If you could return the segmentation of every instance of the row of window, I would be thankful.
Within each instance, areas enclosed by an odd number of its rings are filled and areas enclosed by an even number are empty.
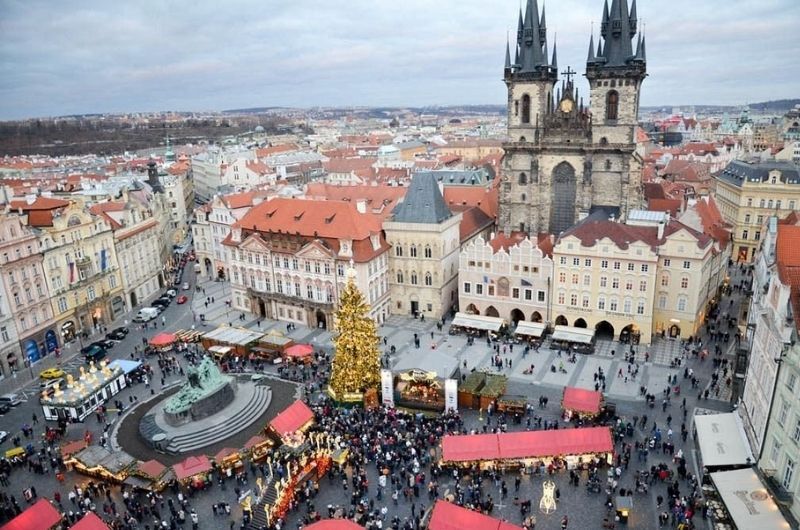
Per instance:
[[[593,262],[592,258],[586,258],[572,257],[571,259],[566,256],[560,256],[559,261],[560,265],[566,266],[570,261],[572,266],[581,266],[582,262],[584,267],[591,267]],[[609,269],[609,265],[614,270],[622,270],[622,262],[618,261],[611,262],[605,258],[600,261],[600,269]],[[636,264],[632,262],[627,262],[624,269],[630,272],[636,272]],[[640,264],[639,269],[640,271],[645,273],[649,271],[649,264]]]
[[[539,274],[539,267],[533,266],[515,264],[513,267],[514,272],[518,272],[533,274]],[[492,261],[485,261],[468,260],[467,264],[469,268],[487,269],[491,269]]]
[[[773,201],[772,199],[765,200],[763,198],[759,200],[758,207],[761,208],[774,209],[778,210],[782,209],[782,200],[777,200]],[[754,207],[754,200],[752,197],[748,197],[746,201],[747,207]],[[796,201],[791,199],[788,203],[788,209],[794,210],[796,206]],[[775,183],[775,177],[773,177],[772,183]],[[762,215],[758,217],[762,220]],[[749,218],[749,214],[745,217]]]
[[[484,284],[475,282],[474,287],[475,294],[478,295],[496,296],[506,297],[509,296],[508,287],[506,286],[490,284],[486,285],[484,290]],[[523,299],[527,301],[533,301],[534,289],[526,289],[515,287],[510,289],[510,297],[514,299]],[[536,301],[543,303],[546,301],[546,291],[540,290],[536,290]],[[462,292],[465,294],[472,294],[473,284],[469,282],[464,282]]]
[[[14,249],[15,260],[19,260],[23,257],[21,251],[22,250],[18,247]],[[3,252],[3,263],[8,263],[10,260],[10,256],[8,252]],[[27,245],[27,251],[24,257],[30,256],[33,252],[31,245]]]
[[[418,257],[418,247],[412,243],[408,248],[408,253],[409,257]],[[404,247],[399,244],[394,245],[395,252],[395,256],[399,257],[403,257],[405,253]],[[432,249],[429,245],[425,245],[422,250],[423,258],[432,258]]]
[[[412,271],[409,275],[409,283],[412,285],[418,285],[418,276],[416,271]],[[426,286],[432,286],[432,275],[428,272],[426,272],[423,278],[424,284]],[[396,280],[398,284],[403,284],[405,281],[405,275],[403,271],[398,271],[396,275]]]

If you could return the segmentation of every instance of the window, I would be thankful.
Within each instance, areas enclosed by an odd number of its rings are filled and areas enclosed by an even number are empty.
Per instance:
[[[586,258],[584,261],[584,265],[587,267],[591,267],[592,265],[592,261],[590,258]]]
[[[424,249],[424,257],[427,258],[432,258],[432,250],[430,246],[426,246]]]
[[[580,262],[580,258],[576,257],[574,257],[573,260],[573,266],[579,266]]]
[[[311,262],[307,260],[305,261],[304,262],[304,266],[305,272],[310,273],[311,271]],[[318,268],[318,263],[316,263],[315,264]],[[320,271],[316,271],[317,273]]]
[[[588,275],[584,275],[583,281],[583,285],[588,287],[589,286],[591,285],[591,276],[587,274]]]
[[[397,280],[397,283],[400,284],[404,283],[403,271],[398,271],[396,276]],[[468,284],[464,284],[468,287],[470,285]],[[467,288],[466,292],[469,292]]]
[[[605,308],[605,300],[603,297],[599,297],[598,300],[598,309],[600,310],[604,310]]]
[[[560,259],[560,264],[562,265],[566,265],[567,261],[567,258],[565,256],[561,256]]]
[[[528,94],[524,94],[522,98],[522,113],[521,122],[524,124],[530,124],[530,104],[531,106],[530,97]]]
[[[796,421],[792,435],[792,440],[796,443],[800,442],[800,416],[796,417]]]
[[[289,269],[289,261],[288,257],[284,257],[283,260],[283,268],[288,269]]]
[[[644,315],[645,309],[645,304],[644,300],[639,300],[637,304],[637,314],[640,315]]]
[[[663,294],[659,296],[658,305],[659,309],[665,309],[667,305],[667,296]]]
[[[631,272],[633,272],[635,269],[635,264],[633,263],[628,263],[627,266],[627,270]]]
[[[753,205],[753,198],[747,198],[747,205],[748,207],[752,207]]]
[[[345,272],[344,273],[344,268],[343,264],[338,264],[337,267],[337,273],[339,277],[344,276]]]
[[[770,453],[770,459],[772,463],[777,463],[782,445],[777,438],[774,438]]]
[[[756,241],[760,240],[761,236],[761,232],[759,231],[755,231],[754,234],[754,238]]]
[[[794,391],[795,386],[797,377],[794,373],[791,373],[787,381],[787,387],[790,391]]]
[[[641,267],[641,272],[645,273],[649,271],[649,265],[647,264],[642,264]]]
[[[571,283],[576,286],[579,282],[579,275],[577,274],[572,274],[571,281],[572,279]]]
[[[746,214],[744,219],[744,223],[746,224],[750,224],[751,219],[751,215],[750,214]]]
[[[686,309],[687,303],[687,299],[684,297],[679,297],[678,299],[677,306],[677,310],[680,311],[685,311]]]
[[[518,183],[521,185],[526,185],[527,183],[527,177],[525,173],[524,172],[519,174]]]
[[[600,287],[604,287],[603,288],[607,287],[607,277],[605,276],[601,276],[600,279]]]
[[[685,269],[687,270],[691,268],[691,262],[687,260],[683,261],[683,269]]]
[[[610,311],[617,311],[618,307],[618,303],[617,299],[612,298],[610,301],[609,307]]]
[[[566,283],[566,273],[562,272],[560,273],[559,274],[559,283],[564,284],[562,283]]]
[[[584,296],[582,300],[582,307],[588,309],[590,305],[590,299],[588,296]]]
[[[326,275],[330,275],[331,273],[331,268],[329,263],[324,263],[324,274]]]
[[[0,326],[0,339],[1,339],[6,342],[10,341],[10,337],[6,326],[2,326],[1,328]]]
[[[512,288],[512,298],[517,299],[521,298],[520,297],[520,289],[518,288]]]
[[[87,290],[87,298],[90,300],[94,300],[96,296],[95,290],[94,286],[90,286]]]
[[[647,288],[647,282],[645,281],[640,281],[639,286],[639,291],[642,292],[646,292]]]
[[[526,300],[532,300],[532,290],[530,289],[526,289],[524,293],[525,299]]]
[[[664,261],[664,265],[665,267],[669,267],[671,264],[671,260],[669,258],[665,258]]]
[[[283,282],[281,278],[277,278],[276,281],[276,288],[278,293],[283,293]]]
[[[466,295],[467,294],[471,293],[471,284],[468,282],[464,282],[463,287],[463,291]]]
[[[395,255],[398,257],[402,257],[403,255],[403,251],[402,246],[398,245],[396,246],[395,247]]]
[[[294,292],[296,297],[301,297],[301,288],[300,283],[296,282],[294,284]]]
[[[417,250],[416,245],[411,245],[410,250],[410,257],[417,257]]]
[[[612,278],[612,282],[611,286],[613,290],[619,289],[619,279],[617,278]]]
[[[627,279],[625,285],[625,290],[630,291],[634,290],[633,289],[633,281],[629,279]]]
[[[613,265],[614,270],[620,270],[621,264],[619,261],[615,261]]]
[[[608,261],[606,260],[601,260],[601,268],[603,269],[607,269],[608,267]]]
[[[565,294],[564,292],[560,292],[558,293],[557,302],[558,304],[563,305],[565,302]]]
[[[632,309],[632,301],[633,300],[626,298],[623,303],[623,312],[627,313],[631,313]]]
[[[570,295],[570,305],[573,306],[577,306],[578,304],[578,298],[577,294],[574,294],[574,293]]]
[[[540,302],[545,302],[545,298],[546,296],[545,291],[541,291],[541,290],[537,292],[537,301]],[[528,299],[530,298],[525,298]]]
[[[765,199],[760,199],[759,203],[759,207],[762,208],[764,208],[766,204]]]
[[[787,458],[786,465],[784,471],[783,479],[782,484],[785,489],[790,490],[795,466],[795,462],[791,458]]]
[[[618,118],[618,114],[619,96],[617,92],[612,90],[607,93],[606,102],[606,120],[615,120]]]
[[[313,286],[311,285],[307,285],[307,298],[312,300],[314,299],[314,295]]]
[[[684,276],[684,277],[681,278],[681,284],[680,284],[682,289],[688,289],[689,285],[689,278]]]
[[[430,273],[426,273],[424,278],[424,282],[426,286],[431,286],[432,284],[432,277]]]
[[[483,293],[483,285],[479,283],[476,283],[475,286],[475,291],[477,295],[482,295]]]
[[[669,275],[667,274],[663,274],[661,278],[661,286],[664,287],[668,287],[669,285]]]

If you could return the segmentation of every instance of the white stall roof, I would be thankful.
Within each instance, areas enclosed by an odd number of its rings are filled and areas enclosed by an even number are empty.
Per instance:
[[[557,325],[554,329],[552,339],[558,341],[565,341],[577,343],[590,344],[594,336],[594,331],[586,328],[581,328],[561,325]]]
[[[706,467],[749,465],[755,462],[747,441],[740,417],[736,412],[719,414],[699,415],[693,417],[703,464]]]
[[[740,530],[789,530],[790,526],[779,510],[776,503],[752,468],[746,468],[737,470],[711,473],[711,478],[725,505],[736,527]]]
[[[265,335],[264,333],[252,331],[244,328],[231,327],[227,326],[221,326],[216,329],[204,334],[203,338],[225,343],[244,346],[256,341]]]
[[[541,337],[546,329],[546,324],[538,322],[518,321],[517,326],[515,330],[515,334],[519,335],[523,335],[535,337]]]
[[[506,323],[502,318],[469,314],[459,312],[455,316],[452,325],[496,332]]]

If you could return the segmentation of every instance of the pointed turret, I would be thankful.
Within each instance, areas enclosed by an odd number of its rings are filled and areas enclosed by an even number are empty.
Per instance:
[[[636,20],[629,15],[627,0],[613,0],[609,10],[607,0],[604,5],[603,20],[601,24],[602,53],[598,52],[595,62],[604,62],[606,66],[612,67],[625,66],[635,58],[631,40],[636,33]],[[631,8],[635,14],[636,10],[635,5]]]
[[[546,25],[545,6],[543,3],[541,19],[539,23],[539,32],[540,44],[544,44],[546,47]],[[547,56],[547,53],[544,54]]]
[[[508,39],[507,40],[507,41],[505,53],[505,63],[504,70],[508,73],[512,72],[511,71],[511,64],[510,49],[510,45]]]
[[[555,39],[554,40],[554,45],[552,58],[551,65],[553,69],[557,71],[558,70],[557,59],[557,43]]]
[[[595,58],[594,45],[593,39],[593,35],[594,34],[590,35],[590,40],[587,58],[587,63],[591,63],[594,62]]]
[[[632,0],[629,18],[629,30],[631,35],[635,34],[637,30],[637,15],[636,0]]]
[[[601,35],[604,39],[607,35],[609,20],[609,13],[608,0],[605,0],[603,13],[601,23]]]
[[[546,54],[543,50],[543,46],[546,42],[546,28],[540,23],[537,0],[527,0],[526,11],[523,19],[521,19],[521,31],[518,26],[519,61],[517,61],[519,67],[517,71],[524,73],[529,72],[536,72],[543,68],[548,66],[548,58]]]
[[[523,36],[523,27],[524,29],[523,16],[522,9],[520,9],[519,14],[518,24],[517,37],[517,44],[520,45],[522,44]]]
[[[641,46],[639,52],[637,52],[637,57],[639,57],[641,61],[645,61],[646,63],[646,46],[645,39],[646,41],[646,36],[642,36]]]

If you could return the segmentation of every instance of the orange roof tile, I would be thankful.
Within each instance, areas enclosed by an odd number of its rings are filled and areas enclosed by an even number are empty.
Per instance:
[[[488,188],[477,186],[444,186],[443,195],[444,199],[448,206],[452,209],[457,206],[475,206],[480,207],[486,215],[496,220],[498,207],[498,193],[496,188],[492,186]]]

